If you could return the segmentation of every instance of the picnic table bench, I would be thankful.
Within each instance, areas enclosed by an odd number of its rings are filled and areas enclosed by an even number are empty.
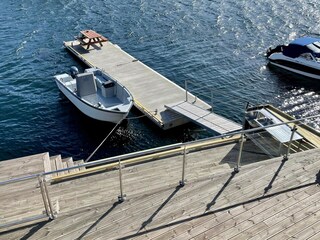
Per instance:
[[[100,44],[100,46],[103,46],[102,43],[108,41],[108,39],[103,36],[92,30],[82,30],[84,31],[80,31],[80,35],[75,38],[80,42],[80,44],[83,46],[87,46],[86,49],[89,49],[90,46],[94,44]]]

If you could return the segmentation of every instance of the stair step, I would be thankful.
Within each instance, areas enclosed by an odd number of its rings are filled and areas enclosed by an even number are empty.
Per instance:
[[[68,168],[76,166],[74,164],[73,158],[71,157],[67,158],[66,158],[61,161],[66,162]],[[69,173],[74,173],[79,171],[79,169],[72,169],[67,172]]]
[[[51,168],[51,161],[48,153],[44,158],[44,162],[43,160],[44,166],[44,172],[48,172],[52,171]],[[46,175],[45,178],[46,181],[50,181],[52,178],[52,176],[50,175]]]
[[[64,168],[63,165],[61,155],[57,155],[55,159],[54,159],[56,166],[56,170],[59,170]],[[58,172],[57,175],[60,176],[65,174],[62,172]]]
[[[51,171],[55,171],[57,170],[56,159],[57,158],[62,157],[59,155],[54,156],[50,157],[50,159]],[[55,177],[59,174],[55,173],[50,175],[52,176],[50,177]]]
[[[74,165],[76,166],[84,164],[84,160],[76,160],[78,161],[74,161]],[[81,167],[80,169],[79,167],[79,171],[87,169],[85,167]]]
[[[62,168],[68,168],[67,162],[63,161],[63,158],[62,160]],[[68,170],[61,173],[63,174],[63,175],[68,173],[69,171]]]

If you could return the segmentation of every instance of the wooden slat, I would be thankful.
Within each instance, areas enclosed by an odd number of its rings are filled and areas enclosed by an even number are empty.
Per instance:
[[[59,156],[52,156],[54,157],[50,157],[50,163],[52,171],[58,170],[57,169],[55,158]],[[57,173],[51,174],[53,176],[51,177],[56,177],[57,175]]]
[[[91,38],[99,38],[102,36],[96,32],[92,30],[82,30],[84,31],[80,31],[84,36],[90,39]]]
[[[301,228],[299,232],[292,236],[295,239],[308,239],[308,238],[313,236],[318,233],[320,233],[320,229],[319,224],[320,224],[320,220],[318,220],[310,224],[304,224],[304,226],[301,226]]]
[[[84,160],[76,160],[78,161],[74,161],[74,165],[77,166],[84,164]],[[83,167],[81,167],[80,166],[79,171],[85,170],[87,168]]]
[[[48,172],[52,171],[51,168],[51,161],[49,155],[47,155],[44,159],[43,164],[44,162],[44,172]],[[45,178],[46,181],[50,181],[52,177],[51,175],[46,175]]]
[[[64,160],[67,164],[68,169],[69,168],[74,166],[74,162],[72,158],[70,157]],[[79,171],[79,169],[72,169],[67,172],[69,173],[74,173]]]
[[[310,240],[319,240],[320,238],[320,232],[319,232],[315,234],[309,238],[307,239]]]
[[[63,159],[61,160],[62,164],[62,168],[68,168],[68,166],[66,160],[68,159]],[[67,171],[64,171],[62,172],[64,175],[69,173],[68,169]]]
[[[63,168],[63,164],[62,162],[61,155],[59,155],[54,158],[57,170],[59,170]],[[64,174],[63,172],[58,172],[57,175],[60,176]]]

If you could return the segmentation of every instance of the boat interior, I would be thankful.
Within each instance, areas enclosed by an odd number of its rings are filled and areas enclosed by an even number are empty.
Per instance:
[[[130,107],[131,96],[128,93],[121,85],[107,78],[100,70],[94,69],[86,69],[84,73],[77,74],[76,78],[72,78],[70,75],[66,74],[61,80],[62,83],[73,92],[76,92],[79,97],[83,100],[94,106],[109,110],[116,111],[127,111],[128,107]]]

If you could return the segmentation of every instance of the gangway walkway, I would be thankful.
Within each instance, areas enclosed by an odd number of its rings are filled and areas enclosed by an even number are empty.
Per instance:
[[[241,125],[223,117],[210,111],[204,109],[187,101],[183,101],[175,104],[166,105],[166,108],[171,110],[188,118],[195,123],[220,134],[223,134],[240,130],[243,129]]]

